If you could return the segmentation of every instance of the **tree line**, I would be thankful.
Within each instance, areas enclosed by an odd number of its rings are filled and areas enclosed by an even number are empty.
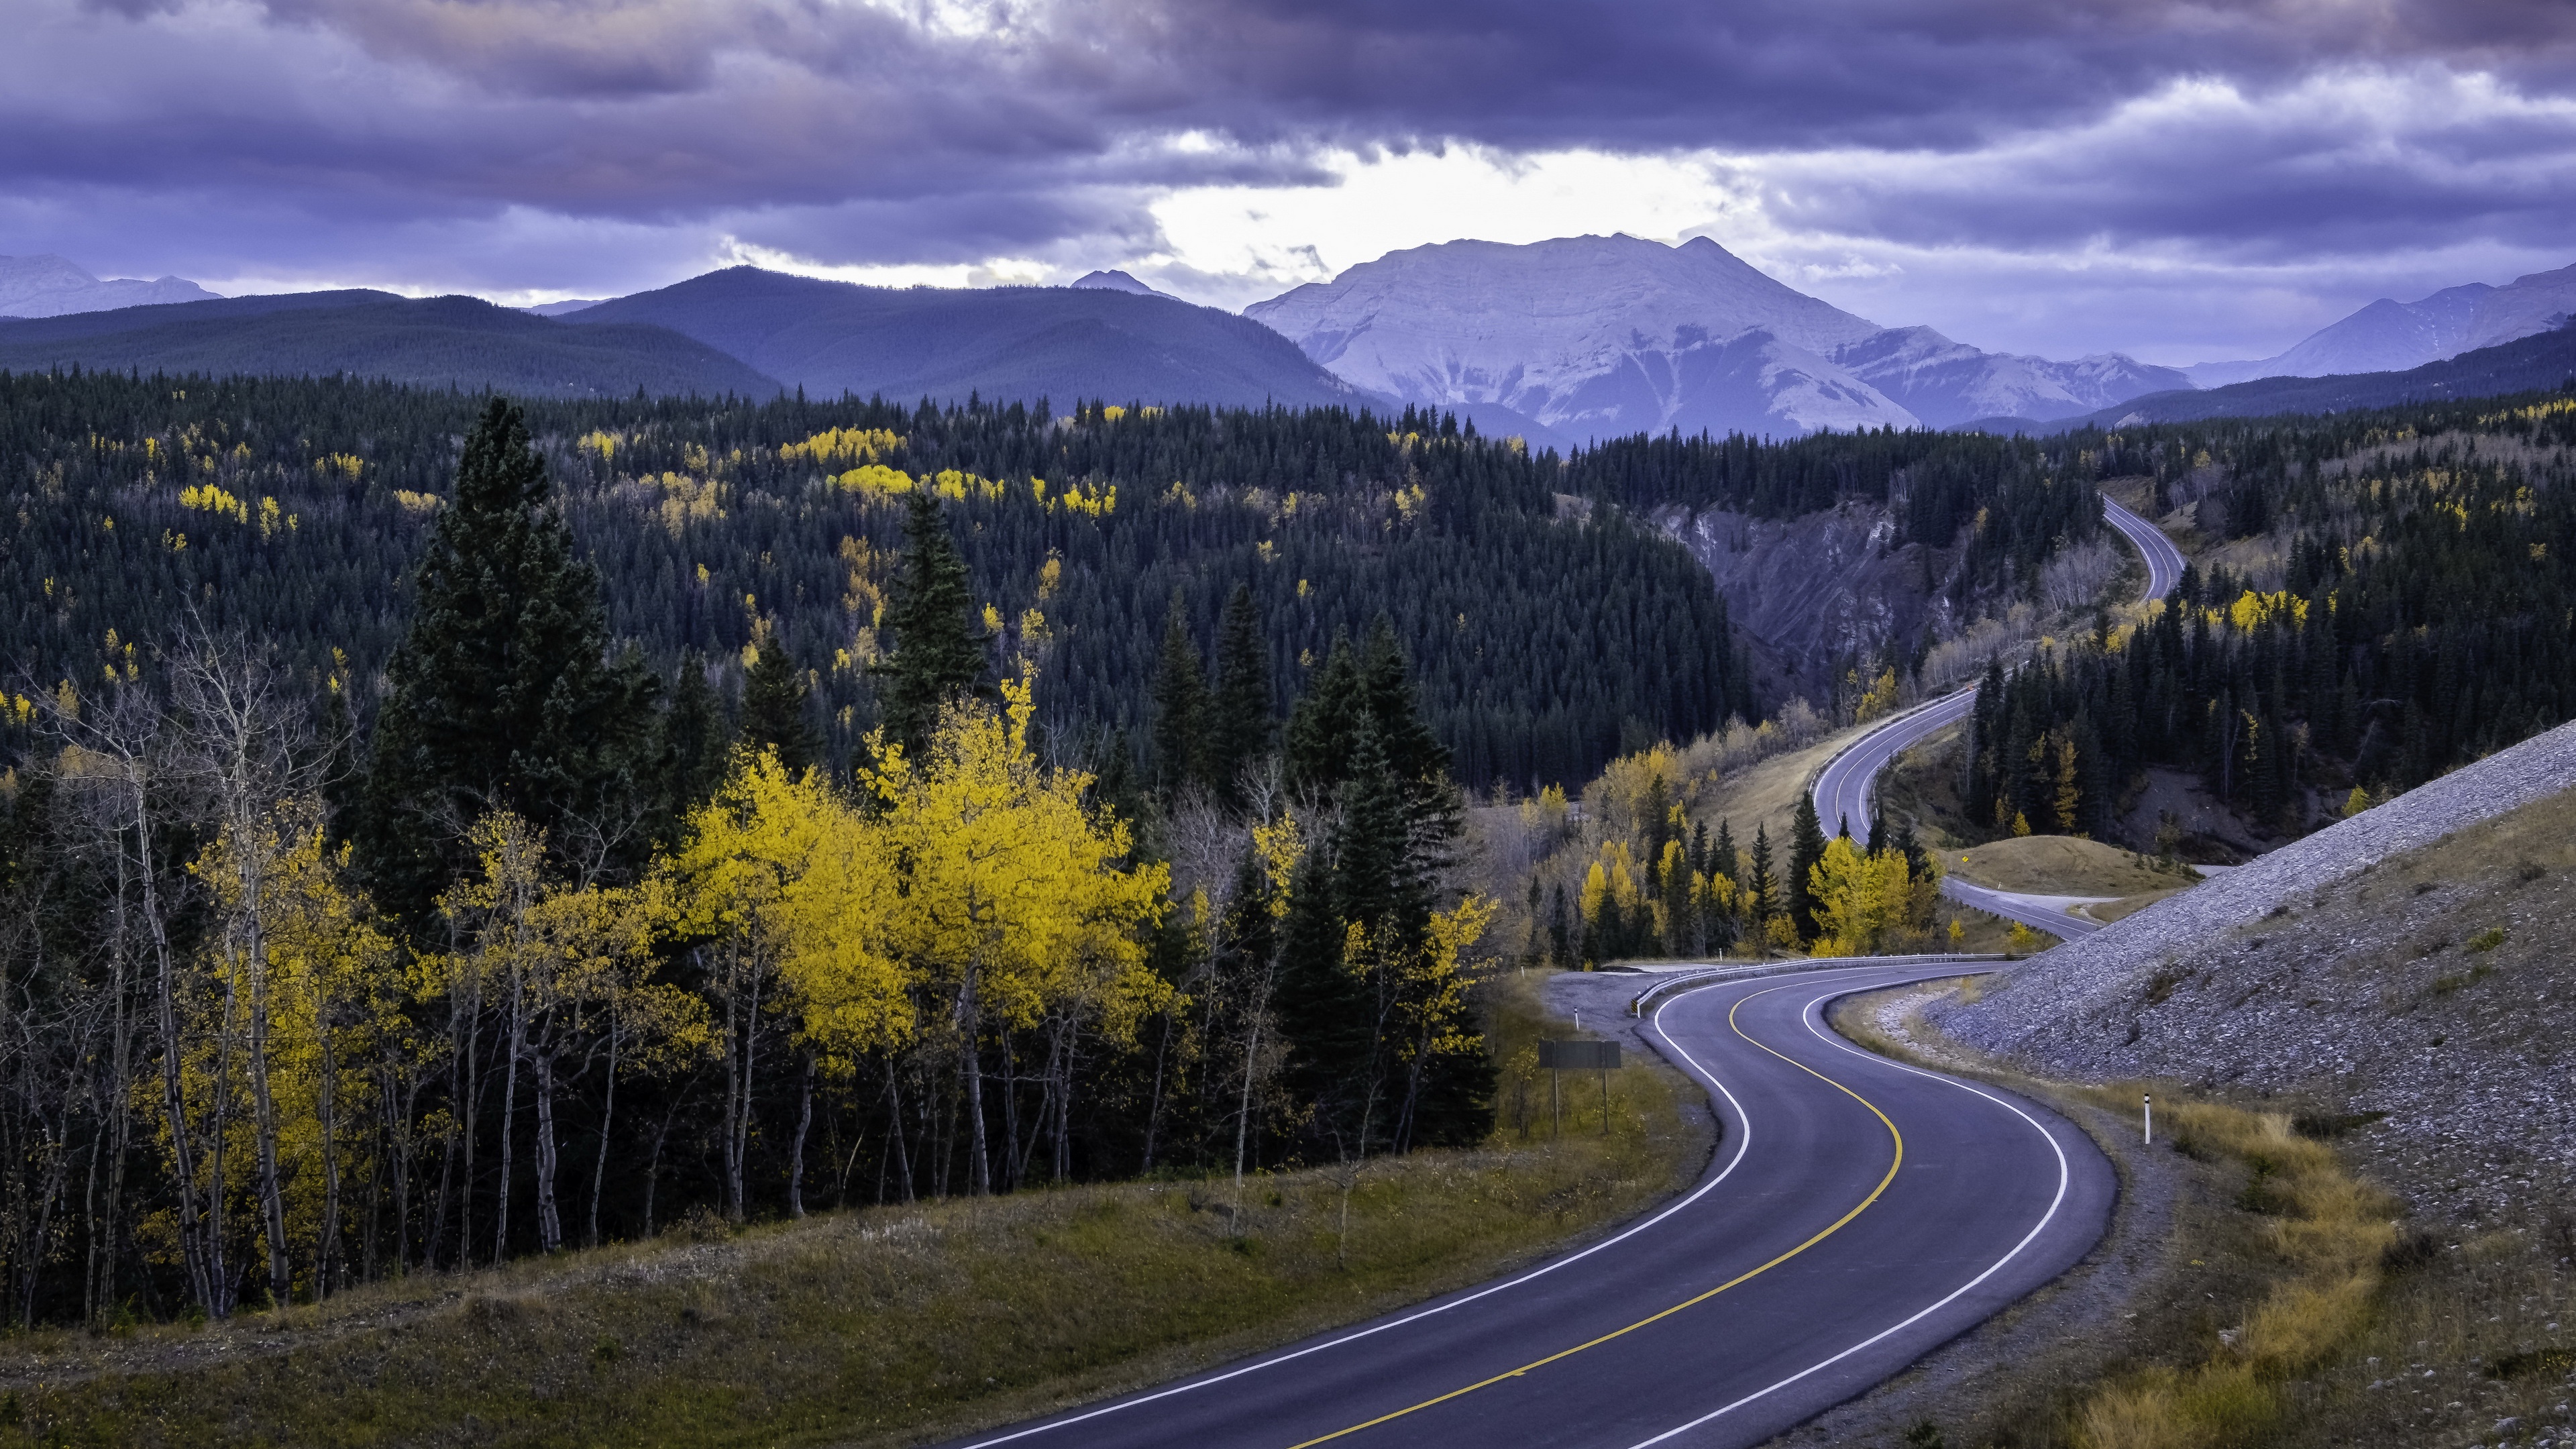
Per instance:
[[[600,568],[610,637],[632,641],[669,688],[689,653],[733,694],[769,634],[809,681],[819,748],[844,763],[879,717],[879,612],[904,541],[904,492],[917,479],[949,512],[983,632],[1044,645],[1037,727],[1099,762],[1118,744],[1143,768],[1152,716],[1147,694],[1173,593],[1203,639],[1238,589],[1255,597],[1274,678],[1297,681],[1384,615],[1418,670],[1425,716],[1470,787],[1582,779],[1642,739],[1691,735],[1764,712],[1720,598],[1685,549],[1615,510],[1558,516],[1563,464],[1418,409],[1383,418],[1364,411],[894,404],[792,397],[530,403],[530,439],[557,481],[576,549]],[[480,399],[353,380],[158,378],[70,373],[0,375],[0,497],[18,523],[0,543],[0,620],[15,689],[88,675],[104,635],[157,640],[186,614],[269,641],[314,685],[339,676],[362,727],[415,606],[409,565],[445,505]]]
[[[761,632],[737,702],[688,670],[672,686],[612,632],[604,595],[520,410],[492,401],[475,420],[406,591],[415,602],[368,729],[353,724],[343,675],[314,687],[278,648],[199,622],[155,644],[118,638],[73,682],[10,703],[33,747],[7,771],[0,955],[0,1271],[18,1324],[207,1315],[326,1296],[367,1280],[651,1233],[688,1213],[745,1218],[1167,1169],[1244,1171],[1479,1141],[1491,1130],[1493,1073],[1468,999],[1492,907],[1450,884],[1462,802],[1391,619],[1334,643],[1282,721],[1258,604],[1237,589],[1207,706],[1158,722],[1160,779],[1106,779],[1040,736],[1043,644],[983,627],[953,501],[910,489],[873,668],[883,715],[844,764],[828,758],[805,672]],[[1203,668],[1185,627],[1166,633],[1172,698]]]

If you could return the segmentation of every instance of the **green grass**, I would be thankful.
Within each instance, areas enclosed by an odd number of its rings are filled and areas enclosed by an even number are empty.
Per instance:
[[[151,1446],[607,1443],[696,1446],[911,1442],[1011,1420],[1173,1375],[1486,1278],[1644,1208],[1690,1179],[1709,1147],[1679,1109],[1688,1087],[1658,1064],[1617,1073],[1609,1136],[1571,1131],[1551,1144],[1544,1122],[1513,1113],[1542,1020],[1530,983],[1496,983],[1490,1014],[1505,1066],[1505,1126],[1486,1148],[1251,1178],[1237,1206],[1231,1179],[1097,1185],[990,1200],[846,1212],[729,1235],[710,1229],[467,1276],[416,1278],[195,1333],[170,1325],[111,1340],[46,1334],[0,1360],[0,1441]]]

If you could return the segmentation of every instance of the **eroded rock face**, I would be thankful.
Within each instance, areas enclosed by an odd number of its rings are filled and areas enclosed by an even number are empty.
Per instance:
[[[1943,587],[1953,561],[1918,544],[1894,545],[1899,526],[1882,506],[1851,503],[1791,519],[1768,519],[1714,509],[1696,514],[1672,508],[1657,513],[1656,523],[1682,542],[1709,571],[1738,629],[1757,641],[1781,674],[1778,693],[1828,698],[1836,669],[1854,659],[1882,653],[1892,644],[1910,644],[1930,629],[1947,632],[1955,622]]]

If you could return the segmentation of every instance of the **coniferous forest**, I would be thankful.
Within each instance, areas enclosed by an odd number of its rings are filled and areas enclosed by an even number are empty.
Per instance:
[[[2250,544],[2242,564],[2187,569],[2170,605],[2135,626],[2103,619],[2089,637],[2066,642],[2011,675],[1991,668],[1978,698],[1963,788],[1976,829],[2106,834],[2118,797],[2148,764],[2197,772],[2209,792],[2269,829],[2291,834],[2576,716],[2576,516],[2564,448],[2576,438],[2576,404],[2560,393],[2301,418],[2167,425],[2072,437],[2106,472],[2151,478],[2159,509],[2190,505],[2208,542]]]
[[[1544,457],[1422,413],[900,407],[852,400],[512,404],[363,382],[0,377],[0,463],[17,528],[0,550],[9,631],[0,969],[0,1269],[17,1323],[225,1314],[381,1277],[651,1233],[693,1212],[734,1219],[1163,1170],[1233,1172],[1482,1140],[1495,1081],[1472,994],[1495,904],[1459,889],[1464,787],[1580,779],[1623,747],[1758,715],[1724,612],[1696,564],[1616,505],[1798,509],[1833,491],[1886,500],[1937,470],[1836,464],[1918,445],[1958,461],[1954,529],[2013,541],[2081,527],[2090,484],[2018,442],[1723,445],[1758,478],[1797,472],[1803,492],[1684,475],[1706,442]],[[2046,551],[1997,543],[1993,574],[2025,580]]]

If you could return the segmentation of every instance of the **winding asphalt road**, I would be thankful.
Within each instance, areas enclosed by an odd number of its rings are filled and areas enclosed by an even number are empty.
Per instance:
[[[1846,823],[1855,841],[1867,846],[1877,777],[1895,757],[1964,717],[1973,709],[1976,686],[1968,686],[1897,716],[1847,747],[1820,771],[1812,791],[1819,819],[1830,835]],[[2149,601],[2166,597],[2177,584],[2185,562],[2179,550],[2158,528],[2140,516],[2105,497],[2104,518],[2136,547],[2147,565],[2148,578],[2143,597]],[[1967,902],[2015,919],[2025,918],[1975,901]],[[2041,927],[2065,935],[2054,922]]]
[[[1681,989],[1653,1010],[1644,1034],[1706,1087],[1724,1126],[1716,1157],[1692,1192],[1610,1237],[1519,1275],[1156,1389],[958,1443],[1031,1449],[1299,1449],[1319,1445],[1468,1445],[1478,1449],[1754,1445],[1875,1384],[2073,1265],[2101,1236],[2117,1191],[2110,1167],[2081,1132],[2045,1109],[1998,1089],[1917,1070],[1851,1046],[1822,1023],[1821,1010],[1838,995],[1958,972],[1957,965],[1881,963]]]

